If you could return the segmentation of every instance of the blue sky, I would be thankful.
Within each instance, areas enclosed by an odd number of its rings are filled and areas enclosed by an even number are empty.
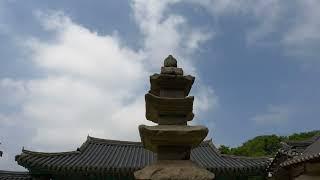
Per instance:
[[[148,75],[159,71],[164,58],[169,54],[174,55],[185,72],[196,76],[196,82],[191,93],[195,96],[195,119],[193,123],[206,125],[210,131],[208,138],[212,138],[215,144],[222,144],[236,146],[257,135],[270,134],[286,135],[291,133],[319,129],[320,86],[318,82],[320,71],[320,24],[318,20],[320,16],[320,2],[316,0],[284,0],[241,0],[237,1],[223,0],[168,0],[96,1],[0,0],[0,124],[0,150],[5,151],[0,163],[0,169],[23,169],[14,163],[14,155],[19,154],[22,148],[38,151],[68,151],[80,146],[88,134],[101,138],[139,141],[137,125],[142,124],[152,124],[144,119],[144,95],[149,87]]]

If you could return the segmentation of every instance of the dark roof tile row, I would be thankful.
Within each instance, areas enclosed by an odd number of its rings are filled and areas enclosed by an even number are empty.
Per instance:
[[[6,171],[0,170],[0,180],[31,180],[31,177],[28,172],[20,172],[10,171]]]
[[[305,163],[303,162],[313,161],[317,161],[315,160],[319,161],[320,159],[320,153],[316,153],[318,154],[307,154],[295,157],[291,159],[289,159],[285,161],[280,164],[280,167],[285,167],[290,166],[294,164]]]

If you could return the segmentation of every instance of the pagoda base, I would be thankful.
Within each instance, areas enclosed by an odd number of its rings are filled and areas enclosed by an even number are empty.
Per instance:
[[[153,164],[148,166],[141,170],[137,171],[134,173],[135,179],[140,180],[213,180],[215,176],[214,174],[207,170],[197,165],[191,161],[189,160],[160,160]]]

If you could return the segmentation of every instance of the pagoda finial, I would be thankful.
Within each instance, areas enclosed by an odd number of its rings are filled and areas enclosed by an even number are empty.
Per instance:
[[[171,55],[169,55],[164,61],[164,67],[177,67],[177,60]]]
[[[164,61],[164,65],[165,66],[161,67],[161,74],[178,75],[183,75],[183,71],[182,68],[178,68],[177,65],[177,60],[171,55],[169,55]]]

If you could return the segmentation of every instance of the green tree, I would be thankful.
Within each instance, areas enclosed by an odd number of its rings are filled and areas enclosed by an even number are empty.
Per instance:
[[[271,156],[275,155],[277,151],[281,146],[280,142],[290,140],[305,140],[310,138],[318,134],[320,134],[320,131],[311,131],[309,132],[295,133],[291,135],[287,136],[268,135],[258,136],[243,143],[241,146],[233,148],[223,145],[220,146],[219,149],[221,153],[226,154],[244,156],[258,157],[261,156]]]
[[[228,146],[222,145],[219,147],[219,151],[223,154],[230,154],[230,148]]]
[[[320,131],[318,130],[314,130],[316,131],[305,132],[299,133],[295,133],[289,136],[288,135],[288,140],[292,140],[296,141],[299,140],[303,140],[308,139],[316,135],[319,135],[320,133]]]

